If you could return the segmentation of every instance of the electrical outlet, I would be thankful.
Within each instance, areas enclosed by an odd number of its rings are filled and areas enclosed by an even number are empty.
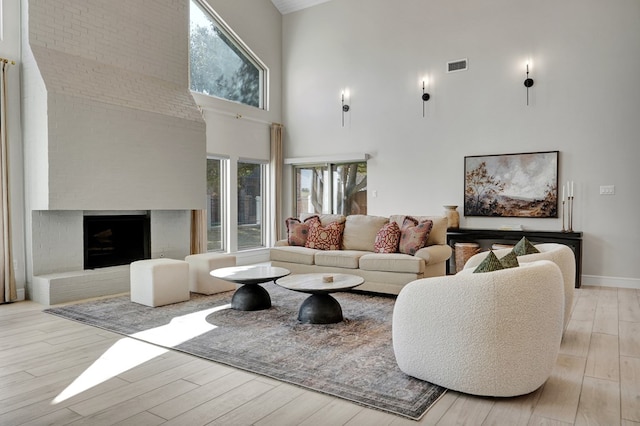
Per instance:
[[[615,195],[615,186],[613,185],[601,185],[600,188],[600,195]]]

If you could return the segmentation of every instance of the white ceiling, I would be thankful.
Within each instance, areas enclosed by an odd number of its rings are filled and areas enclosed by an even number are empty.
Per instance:
[[[317,5],[331,0],[271,0],[272,2],[283,15]]]

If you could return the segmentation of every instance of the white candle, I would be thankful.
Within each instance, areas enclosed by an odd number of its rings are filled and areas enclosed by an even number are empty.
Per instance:
[[[563,184],[562,191],[562,200],[564,203],[565,199],[565,187]]]
[[[574,195],[574,181],[571,181],[571,197],[575,196]]]

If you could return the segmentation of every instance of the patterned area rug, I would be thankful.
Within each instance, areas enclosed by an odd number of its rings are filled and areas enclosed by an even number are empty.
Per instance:
[[[335,297],[341,304],[345,320],[339,324],[323,325],[300,324],[297,320],[297,310],[307,295],[286,290],[272,283],[262,285],[271,293],[272,309],[250,312],[235,311],[229,308],[232,292],[206,296],[192,293],[190,301],[154,308],[132,303],[127,295],[48,309],[45,312],[122,334],[252,372],[339,397],[364,405],[418,420],[446,390],[441,387],[410,377],[401,372],[397,366],[392,346],[391,323],[395,298],[352,293],[335,293]]]

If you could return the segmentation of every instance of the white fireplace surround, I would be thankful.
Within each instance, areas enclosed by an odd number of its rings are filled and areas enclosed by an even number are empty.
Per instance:
[[[84,270],[83,265],[83,217],[90,214],[115,215],[146,214],[146,211],[93,211],[89,212],[77,211],[34,211],[32,217],[34,233],[33,250],[33,280],[30,292],[31,298],[40,304],[49,305],[125,292],[129,291],[129,265]],[[165,211],[155,210],[150,212],[151,244],[151,258],[163,257],[181,259],[190,254],[190,211]]]
[[[83,270],[83,215],[98,212],[114,214],[151,212],[151,256],[183,259],[190,252],[190,210],[206,208],[206,129],[202,115],[189,90],[188,65],[189,3],[182,0],[101,1],[71,0],[23,0],[22,58],[25,177],[26,229],[27,297],[46,305],[129,291],[128,266]]]

